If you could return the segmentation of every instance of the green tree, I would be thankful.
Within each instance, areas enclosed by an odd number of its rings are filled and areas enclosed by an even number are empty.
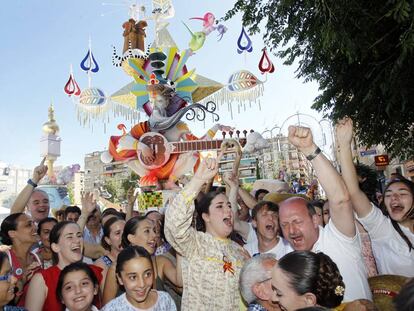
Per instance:
[[[104,182],[104,188],[111,196],[108,200],[113,203],[118,203],[122,201],[122,198],[119,197],[123,195],[119,192],[123,192],[123,190],[119,181],[115,179],[106,179]]]
[[[122,187],[123,189],[125,194],[126,194],[128,190],[132,187],[138,187],[139,176],[136,173],[132,172],[129,178],[122,181]]]
[[[414,57],[414,1],[404,0],[372,1],[350,0],[346,1],[326,0],[305,1],[301,0],[237,0],[233,9],[226,14],[225,20],[232,18],[237,12],[241,12],[244,26],[253,34],[265,29],[263,37],[265,42],[275,54],[283,59],[285,64],[290,65],[297,61],[297,77],[309,81],[313,80],[319,83],[321,93],[315,100],[312,107],[334,120],[349,115],[357,125],[357,134],[362,143],[369,146],[373,144],[383,144],[391,155],[410,159],[414,154]]]

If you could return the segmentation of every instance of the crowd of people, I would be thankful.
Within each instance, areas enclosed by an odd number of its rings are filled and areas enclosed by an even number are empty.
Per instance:
[[[316,146],[310,128],[289,126],[289,140],[311,163],[326,197],[326,201],[318,201],[305,195],[283,192],[273,193],[261,188],[252,195],[240,186],[238,176],[232,173],[222,175],[226,187],[206,187],[218,174],[221,154],[203,160],[188,183],[179,188],[165,210],[150,210],[142,215],[133,210],[133,199],[124,213],[110,208],[100,208],[92,193],[83,194],[81,207],[69,206],[52,218],[47,193],[36,187],[47,171],[44,161],[34,169],[33,175],[14,202],[10,214],[0,225],[0,310],[68,310],[72,311],[183,310],[248,310],[252,311],[335,310],[394,310],[403,311],[414,310],[414,182],[400,177],[392,180],[386,185],[381,200],[361,186],[365,177],[358,174],[353,161],[351,148],[353,125],[349,118],[338,121],[336,132],[340,153],[341,174]],[[375,286],[373,282],[392,275],[401,280],[399,289]],[[388,296],[387,305],[376,298],[382,295]]]

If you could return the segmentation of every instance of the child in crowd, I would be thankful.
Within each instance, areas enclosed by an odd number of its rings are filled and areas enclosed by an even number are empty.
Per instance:
[[[70,264],[63,269],[59,276],[56,292],[58,298],[66,307],[66,311],[99,311],[93,304],[94,297],[99,293],[99,287],[98,280],[93,271],[86,263],[80,262],[76,262]]]
[[[122,248],[121,241],[124,228],[126,221],[116,216],[112,215],[112,217],[106,220],[105,224],[103,226],[103,237],[101,243],[102,247],[109,253],[101,257],[96,261],[95,260],[95,265],[103,269],[102,273],[103,277],[101,285],[102,291],[104,286],[107,272],[112,263],[116,261],[118,255]]]
[[[176,268],[172,262],[167,258],[163,256],[154,256],[157,247],[156,242],[156,229],[153,221],[139,215],[128,220],[125,225],[122,236],[122,247],[125,248],[130,245],[144,247],[151,256],[155,272],[154,277],[155,281],[154,288],[161,291],[165,290],[164,284],[165,278],[169,279],[174,285],[181,286],[182,282],[180,278],[181,271]],[[115,265],[112,265],[108,270],[106,277],[103,298],[104,304],[116,297],[118,290],[118,286],[115,280],[116,280]],[[178,269],[180,268],[180,263],[178,259],[177,265]]]
[[[56,292],[57,284],[60,273],[68,265],[75,262],[81,261],[83,256],[83,240],[82,233],[78,224],[68,221],[63,221],[54,226],[50,233],[50,243],[53,254],[52,255],[54,265],[48,269],[42,270],[38,273],[34,275],[30,283],[26,299],[25,307],[31,311],[52,311],[61,310],[62,306],[61,302],[57,299]],[[100,282],[102,279],[101,268],[91,265],[91,267]],[[100,307],[101,302],[97,301],[97,307]]]
[[[154,269],[151,255],[147,252],[145,248],[137,246],[129,246],[120,252],[117,259],[116,272],[116,276],[119,284],[125,289],[125,293],[109,302],[101,311],[131,311],[138,310],[167,311],[176,311],[176,307],[173,300],[166,292],[153,290],[154,274]]]
[[[47,269],[53,265],[52,255],[52,251],[50,247],[50,242],[49,238],[52,228],[58,223],[56,219],[51,217],[46,218],[41,220],[38,224],[37,232],[39,236],[41,243],[38,252],[40,256],[42,261],[42,265],[43,269]]]

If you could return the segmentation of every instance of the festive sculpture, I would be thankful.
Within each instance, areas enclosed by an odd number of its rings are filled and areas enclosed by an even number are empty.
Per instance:
[[[175,183],[180,177],[194,168],[199,158],[198,150],[219,149],[221,144],[208,144],[218,130],[230,130],[230,128],[217,124],[210,129],[200,140],[191,133],[187,125],[179,119],[190,110],[194,104],[184,108],[180,108],[170,116],[169,109],[173,111],[184,105],[185,101],[178,99],[173,88],[167,84],[161,84],[151,79],[147,89],[150,95],[150,103],[153,109],[148,121],[139,123],[133,127],[129,133],[125,133],[121,136],[114,136],[110,137],[109,154],[105,152],[101,158],[104,162],[113,160],[126,162],[129,167],[141,177],[140,186],[154,186],[161,187],[160,181],[165,179],[164,188],[169,189],[176,187]]]
[[[188,71],[185,65],[186,61],[191,54],[190,49],[179,53],[177,48],[169,48],[164,51],[154,48],[146,61],[142,62],[136,59],[129,59],[128,61],[135,83],[130,92],[136,96],[136,109],[145,111],[149,117],[148,121],[138,123],[127,134],[124,127],[119,128],[124,131],[122,136],[111,136],[108,153],[104,153],[101,159],[105,162],[115,161],[126,161],[127,165],[141,177],[140,186],[156,186],[160,188],[170,189],[176,187],[175,182],[184,174],[192,170],[199,159],[198,151],[205,149],[219,149],[221,146],[203,145],[195,143],[188,144],[183,142],[199,140],[190,131],[187,125],[181,121],[182,117],[193,114],[193,118],[204,120],[199,114],[213,113],[218,121],[218,116],[211,107],[192,102],[192,94],[198,87],[192,78],[194,71]],[[211,140],[218,130],[229,130],[230,128],[215,124],[200,140]]]
[[[145,51],[144,41],[146,36],[145,29],[148,26],[146,21],[142,20],[137,22],[131,18],[121,26],[124,28],[123,36],[124,36],[123,54],[129,49],[138,49],[142,51]]]

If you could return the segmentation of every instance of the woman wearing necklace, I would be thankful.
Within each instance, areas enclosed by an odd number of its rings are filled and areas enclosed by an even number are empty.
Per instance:
[[[183,311],[190,310],[239,310],[241,302],[238,286],[240,271],[246,256],[241,246],[230,240],[229,236],[233,230],[233,211],[237,206],[237,182],[230,182],[230,201],[224,193],[208,192],[197,205],[197,210],[205,225],[205,232],[196,231],[191,225],[194,208],[194,201],[204,184],[214,178],[218,170],[218,159],[208,158],[203,161],[192,179],[182,191],[178,193],[171,205],[167,210],[165,221],[165,234],[167,239],[177,252],[185,257],[182,264],[183,282],[183,295],[181,307]]]
[[[38,236],[37,234],[36,227],[31,217],[23,213],[16,213],[8,216],[2,221],[0,234],[2,239],[2,244],[12,246],[7,252],[14,277],[17,279],[17,286],[18,290],[15,299],[17,303],[21,300],[23,293],[23,288],[30,280],[36,270],[40,269],[42,264],[41,260],[37,254],[31,251],[32,247],[37,241]]]

